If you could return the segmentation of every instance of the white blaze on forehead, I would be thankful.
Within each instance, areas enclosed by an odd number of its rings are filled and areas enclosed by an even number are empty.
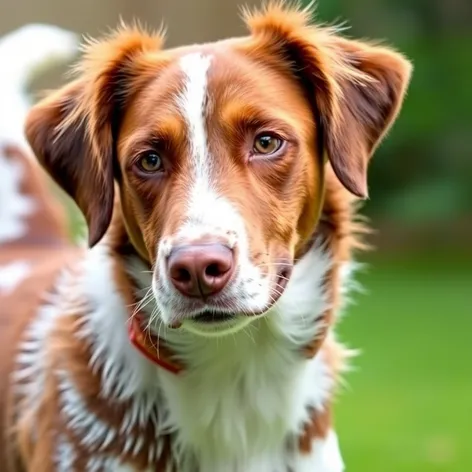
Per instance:
[[[199,53],[192,53],[180,58],[180,67],[184,74],[184,88],[178,99],[179,107],[187,125],[190,157],[190,165],[189,174],[191,178],[192,186],[189,190],[189,195],[187,213],[188,220],[198,224],[204,224],[205,217],[204,212],[208,212],[209,206],[213,204],[218,198],[211,186],[211,161],[208,148],[205,120],[208,94],[207,86],[208,72],[213,57]]]
[[[177,235],[177,239],[181,236],[189,240],[195,240],[206,234],[225,237],[230,245],[235,244],[235,239],[239,239],[239,244],[244,246],[245,242],[244,234],[245,230],[244,223],[236,208],[223,195],[219,194],[215,188],[215,183],[212,177],[214,162],[208,146],[208,136],[206,124],[208,96],[208,73],[214,57],[200,53],[192,53],[182,57],[179,64],[184,76],[183,90],[178,98],[178,105],[186,123],[190,155],[188,173],[190,183],[186,205],[186,218]]]
[[[251,262],[249,242],[246,227],[246,223],[237,206],[216,188],[218,156],[211,156],[208,140],[207,121],[208,111],[207,104],[210,99],[208,87],[208,74],[214,57],[197,52],[183,56],[178,65],[183,73],[183,87],[176,100],[179,110],[184,119],[187,132],[189,158],[185,171],[188,182],[184,220],[176,233],[159,241],[158,252],[157,274],[161,275],[162,290],[171,294],[170,302],[158,304],[161,318],[168,322],[171,315],[171,307],[181,302],[181,297],[176,293],[167,275],[167,269],[165,256],[171,253],[173,245],[181,243],[191,244],[203,237],[208,236],[223,241],[230,247],[238,246],[238,276],[226,290],[227,295],[241,301],[243,297],[250,298],[249,294],[253,294],[252,306],[248,306],[248,311],[256,311],[265,307],[270,296],[269,279],[261,280],[262,274],[261,270]],[[159,294],[159,288],[153,285],[157,300],[163,299]]]
[[[179,106],[187,124],[190,149],[191,161],[195,175],[196,180],[209,180],[209,164],[207,144],[207,135],[205,125],[205,105],[207,101],[207,75],[211,61],[211,57],[203,55],[200,53],[194,53],[182,57],[180,61],[180,67],[184,74],[184,89],[182,93],[179,97]]]
[[[188,195],[186,213],[186,220],[180,229],[179,234],[190,240],[199,238],[204,234],[212,234],[227,237],[230,244],[234,242],[234,235],[241,235],[244,230],[244,224],[235,207],[222,195],[217,192],[212,179],[213,157],[210,153],[208,146],[206,123],[208,95],[208,74],[213,57],[199,53],[192,53],[182,57],[179,64],[184,76],[183,90],[178,99],[179,108],[185,120],[188,131],[189,151],[190,156],[188,174],[190,178],[191,185],[188,190]]]

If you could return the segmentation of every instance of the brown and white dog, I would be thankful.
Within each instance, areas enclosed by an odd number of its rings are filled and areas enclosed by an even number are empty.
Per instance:
[[[345,39],[335,29],[310,25],[310,12],[276,3],[244,16],[250,32],[248,36],[169,50],[162,49],[162,35],[124,27],[109,37],[87,45],[75,80],[33,107],[26,121],[26,136],[40,163],[81,208],[89,227],[89,250],[67,243],[61,218],[54,218],[36,187],[37,169],[22,161],[17,150],[4,150],[1,163],[16,170],[17,191],[6,206],[22,208],[15,216],[19,230],[1,246],[0,266],[6,282],[0,284],[3,441],[0,456],[5,471],[318,472],[340,472],[344,469],[331,417],[332,400],[349,352],[335,340],[334,327],[349,286],[353,250],[360,245],[355,203],[366,196],[368,160],[399,112],[410,76],[411,64],[401,55],[386,47]]]

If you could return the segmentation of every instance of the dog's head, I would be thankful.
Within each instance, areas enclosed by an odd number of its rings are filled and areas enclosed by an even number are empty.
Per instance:
[[[95,245],[108,229],[112,214],[116,182],[127,232],[137,252],[154,267],[153,287],[161,318],[170,325],[185,321],[203,326],[208,319],[225,322],[223,326],[232,326],[244,318],[265,313],[284,291],[296,256],[312,235],[323,203],[325,158],[347,190],[361,198],[367,197],[367,169],[369,158],[397,115],[409,79],[411,66],[401,55],[385,47],[344,39],[333,30],[309,25],[309,13],[274,5],[257,14],[246,15],[250,36],[201,45],[162,51],[161,35],[149,35],[133,28],[122,28],[111,37],[88,45],[76,80],[33,107],[26,124],[27,139],[44,167],[75,200],[88,221],[90,245]]]

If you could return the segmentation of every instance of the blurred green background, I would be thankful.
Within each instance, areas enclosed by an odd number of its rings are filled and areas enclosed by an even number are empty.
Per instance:
[[[327,23],[347,22],[351,36],[385,40],[407,54],[415,66],[412,82],[400,118],[372,161],[370,176],[370,199],[364,209],[376,230],[371,239],[377,250],[359,257],[366,265],[359,278],[364,290],[358,294],[339,328],[340,337],[351,346],[362,349],[337,403],[336,419],[347,470],[355,472],[472,472],[472,344],[469,339],[472,328],[472,78],[472,1],[466,0],[319,0],[317,17]],[[214,39],[242,33],[242,25],[238,18],[239,0],[111,0],[72,2],[57,0],[2,0],[0,7],[0,35],[32,20],[53,23],[83,33],[96,34],[116,24],[120,15],[127,19],[137,16],[152,26],[158,26],[163,18],[169,26],[169,45]],[[48,87],[62,80],[57,70],[35,85]],[[83,222],[73,206],[68,202],[75,230]],[[246,4],[257,5],[257,0],[249,0]]]

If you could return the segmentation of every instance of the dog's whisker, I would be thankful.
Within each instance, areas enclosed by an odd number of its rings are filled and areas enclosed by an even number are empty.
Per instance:
[[[135,317],[149,305],[153,299],[152,294],[151,295],[148,299],[144,298],[135,308],[133,311],[133,312],[130,317],[132,319]]]

